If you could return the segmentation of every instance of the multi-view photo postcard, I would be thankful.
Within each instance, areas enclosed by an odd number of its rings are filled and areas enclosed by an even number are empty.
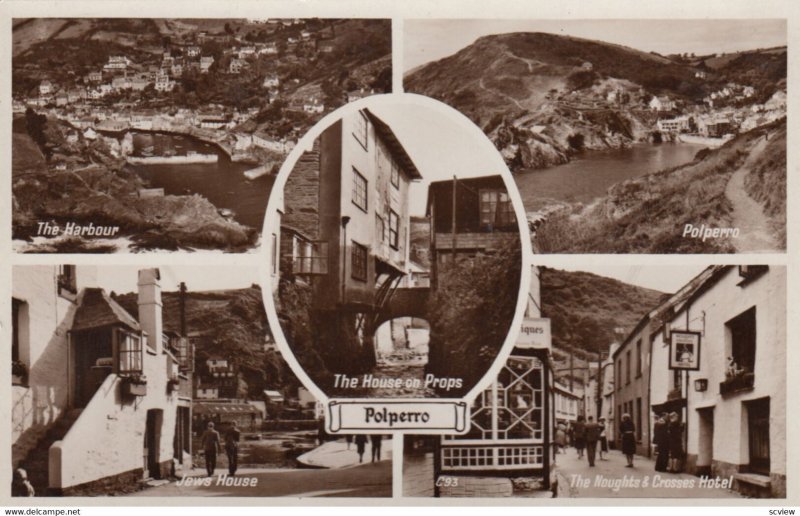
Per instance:
[[[112,500],[132,505],[180,505],[220,496],[231,506],[341,498],[353,505],[462,505],[470,500],[519,505],[564,505],[611,500],[620,504],[781,505],[797,499],[792,393],[796,248],[796,197],[791,194],[792,145],[787,145],[793,17],[786,5],[753,17],[725,11],[688,17],[620,16],[510,16],[424,15],[411,9],[319,11],[237,6],[228,17],[187,8],[185,16],[163,16],[149,3],[136,15],[93,4],[81,17],[33,2],[1,11],[7,39],[1,50],[10,70],[0,101],[5,127],[0,245],[0,333],[11,372],[0,411],[10,419],[0,500],[10,506]]]

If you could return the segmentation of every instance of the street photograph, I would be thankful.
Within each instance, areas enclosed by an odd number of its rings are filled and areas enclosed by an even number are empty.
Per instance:
[[[532,281],[529,314],[548,318],[552,326],[552,347],[517,345],[496,380],[472,404],[472,426],[467,436],[404,437],[403,494],[409,497],[648,498],[716,498],[730,500],[748,498],[786,498],[787,482],[786,267],[769,265],[643,266],[588,265],[572,269],[537,267]]]
[[[392,493],[392,439],[381,436],[330,436],[324,431],[321,405],[299,381],[278,352],[267,323],[257,268],[196,266],[146,267],[71,265],[28,265],[14,267],[12,302],[13,316],[11,411],[12,435],[13,497],[116,496],[172,497],[221,496],[247,497],[304,496],[389,497]]]

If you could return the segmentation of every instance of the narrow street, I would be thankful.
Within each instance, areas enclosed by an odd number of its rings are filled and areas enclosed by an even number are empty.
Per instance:
[[[656,472],[654,460],[639,456],[634,457],[634,468],[627,468],[625,458],[620,451],[613,450],[606,454],[606,460],[597,459],[594,467],[590,467],[586,458],[578,459],[575,448],[567,448],[566,453],[556,454],[556,461],[558,484],[557,497],[585,498],[740,498],[739,494],[728,489],[713,486],[701,487],[701,478],[693,475],[683,473],[679,474]]]

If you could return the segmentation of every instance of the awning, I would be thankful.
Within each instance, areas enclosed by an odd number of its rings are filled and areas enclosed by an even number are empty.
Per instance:
[[[678,412],[688,405],[685,398],[676,398],[678,399],[669,400],[665,402],[658,404],[652,404],[652,409],[653,413],[659,415],[665,413],[674,412]]]

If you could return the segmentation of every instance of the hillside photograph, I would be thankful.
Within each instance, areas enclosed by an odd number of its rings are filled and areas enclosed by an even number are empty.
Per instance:
[[[534,249],[543,253],[723,253],[783,251],[786,247],[786,133],[787,55],[785,20],[492,20],[407,20],[404,26],[404,91],[435,97],[464,113],[494,142],[514,174],[534,233]]]
[[[268,199],[277,170],[303,134],[324,115],[349,102],[391,90],[391,32],[389,20],[316,19],[21,18],[13,20],[11,73],[13,124],[12,142],[13,246],[19,253],[136,253],[150,251],[257,252]]]

